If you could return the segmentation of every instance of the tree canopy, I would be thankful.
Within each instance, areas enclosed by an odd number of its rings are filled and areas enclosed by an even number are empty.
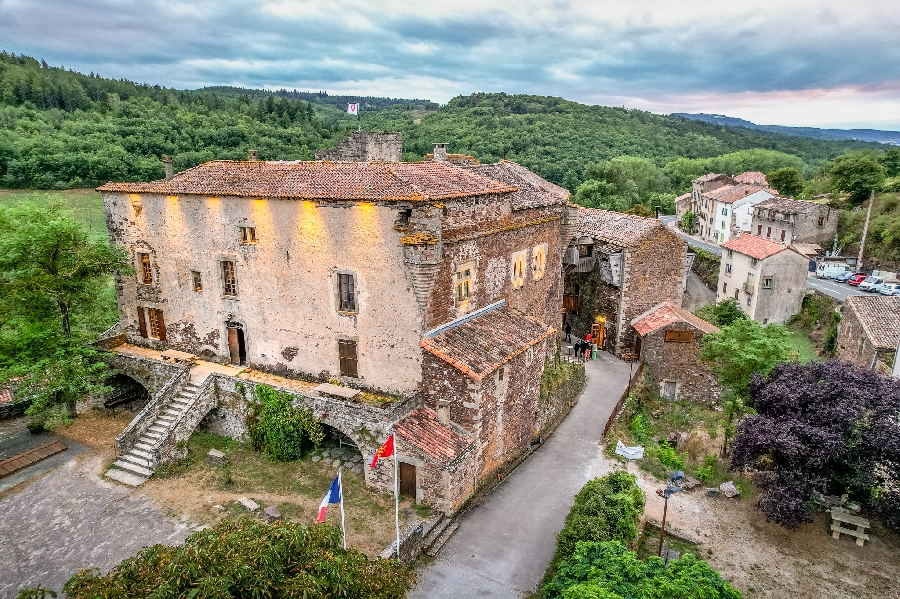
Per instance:
[[[805,181],[800,171],[791,167],[784,167],[767,174],[767,180],[770,186],[774,187],[782,196],[791,197],[797,196],[801,194],[805,185]]]
[[[884,182],[887,175],[887,170],[881,162],[877,153],[873,151],[863,151],[840,156],[835,159],[830,169],[830,176],[835,190],[848,193],[852,202],[860,203],[868,199],[871,192],[879,190]]]
[[[749,403],[757,412],[739,421],[732,449],[731,468],[758,470],[755,480],[760,491],[758,505],[768,519],[791,529],[814,518],[809,502],[814,491],[827,495],[849,494],[851,498],[867,504],[892,528],[900,531],[900,421],[900,382],[882,376],[874,371],[860,368],[845,362],[831,361],[826,363],[783,363],[776,366],[767,377],[755,374],[749,386]]]

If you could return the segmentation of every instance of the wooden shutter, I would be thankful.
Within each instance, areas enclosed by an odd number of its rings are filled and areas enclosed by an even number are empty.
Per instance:
[[[692,331],[684,330],[667,330],[665,333],[665,342],[675,342],[684,343],[692,341]]]
[[[148,337],[147,330],[147,325],[145,313],[145,308],[141,306],[138,306],[138,322],[140,334],[141,337],[146,338]]]
[[[356,342],[351,340],[338,340],[339,350],[340,373],[342,376],[357,377],[358,373],[357,364],[358,364],[357,355],[357,349]]]
[[[158,325],[158,340],[166,342],[166,329],[162,310],[156,309],[156,314]]]

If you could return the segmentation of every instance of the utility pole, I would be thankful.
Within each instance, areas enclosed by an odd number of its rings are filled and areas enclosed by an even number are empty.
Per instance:
[[[867,213],[862,234],[857,264],[857,270],[862,271],[864,246],[867,234],[867,230],[869,225],[873,203],[874,203],[875,190],[873,189],[871,192],[870,198],[867,210]]]

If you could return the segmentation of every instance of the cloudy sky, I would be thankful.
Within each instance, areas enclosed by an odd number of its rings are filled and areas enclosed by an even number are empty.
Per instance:
[[[379,0],[0,0],[0,49],[46,59],[49,63],[109,76],[184,88],[223,84],[253,87],[325,90],[331,93],[428,98],[442,103],[456,95],[486,90],[553,95],[587,103],[626,106],[660,112],[713,112],[767,124],[900,129],[900,10],[896,0],[661,0],[533,1],[459,0],[422,2]]]

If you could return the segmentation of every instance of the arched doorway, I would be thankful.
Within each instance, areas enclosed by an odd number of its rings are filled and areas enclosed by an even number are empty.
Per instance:
[[[245,365],[247,356],[245,335],[242,324],[232,321],[226,322],[228,344],[231,364],[236,365]]]
[[[334,465],[342,465],[347,469],[357,474],[363,474],[364,464],[364,458],[355,440],[335,427],[322,423],[322,427],[325,433],[325,438],[317,448],[315,453],[321,456],[323,460],[328,461]]]
[[[118,373],[108,379],[106,384],[113,389],[106,397],[103,404],[106,409],[121,409],[131,411],[137,411],[144,407],[149,399],[149,395],[146,388],[140,383],[134,379],[124,374]]]

